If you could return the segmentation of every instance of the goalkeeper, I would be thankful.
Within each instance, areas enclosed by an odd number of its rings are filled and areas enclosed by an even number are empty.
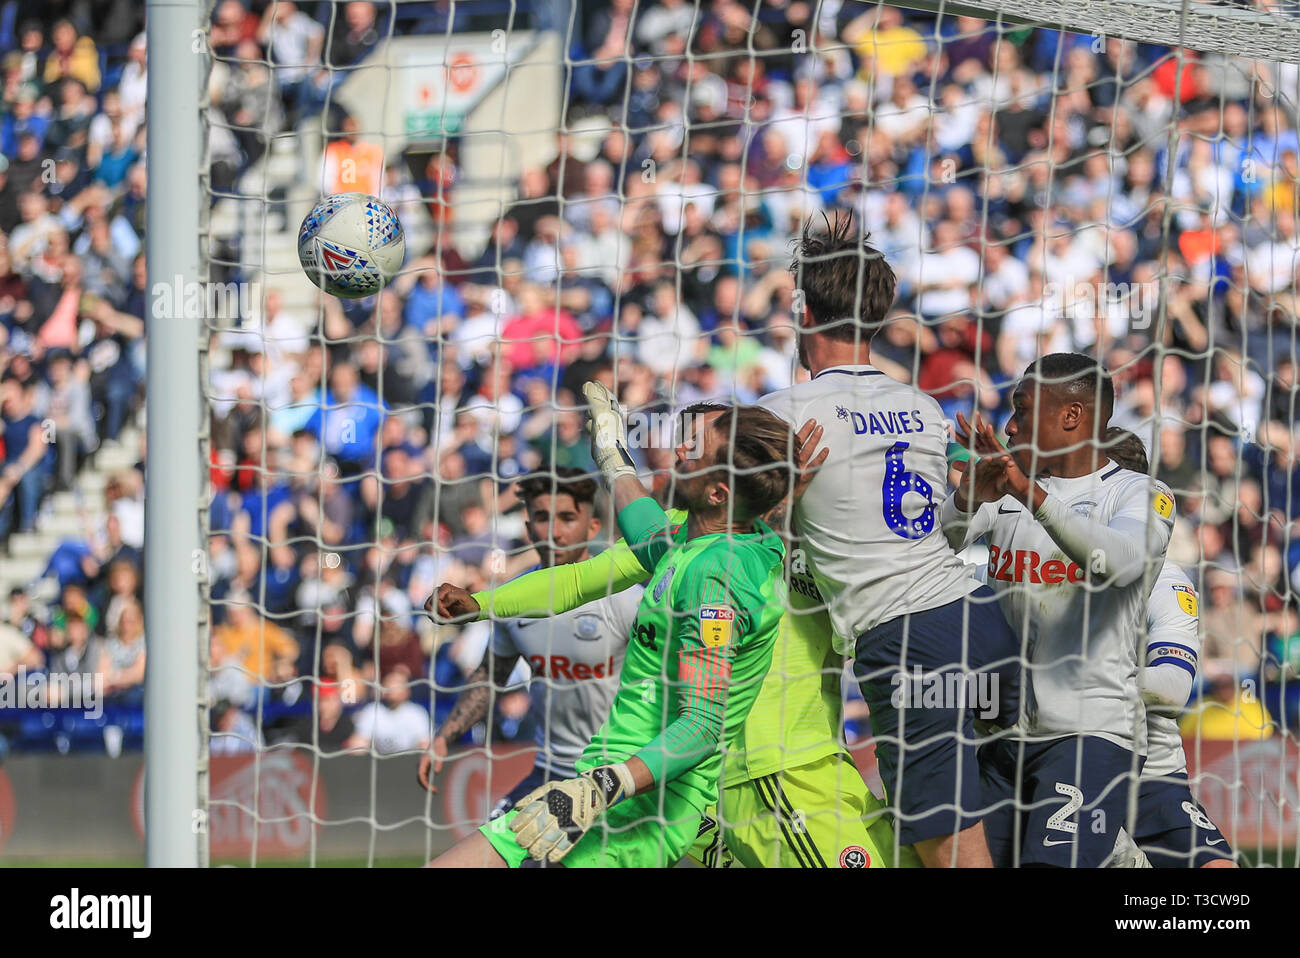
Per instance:
[[[708,867],[886,867],[892,865],[920,866],[910,845],[896,850],[894,830],[884,803],[871,794],[841,741],[842,697],[842,658],[833,650],[830,620],[812,577],[796,555],[786,568],[790,610],[782,617],[771,668],[739,736],[727,743],[720,806],[707,809],[691,858]],[[441,617],[547,617],[644,582],[648,573],[633,549],[621,540],[599,555],[567,566],[530,573],[496,589],[473,594],[444,583],[433,600]],[[822,433],[815,423],[807,423],[796,438],[796,449],[814,449]],[[688,422],[711,406],[704,404],[686,409],[682,417]],[[667,514],[674,525],[686,522],[687,512],[675,509]],[[796,456],[796,467],[810,472],[816,465]]]
[[[621,531],[653,575],[640,605],[610,715],[577,764],[578,778],[549,783],[520,800],[515,810],[485,826],[432,863],[436,867],[518,867],[532,861],[576,867],[668,866],[682,858],[697,838],[704,809],[716,802],[722,743],[733,739],[743,724],[769,668],[783,606],[783,542],[760,518],[788,496],[790,464],[785,458],[793,440],[789,427],[767,411],[751,407],[722,408],[698,417],[693,432],[677,449],[676,484],[691,511],[687,524],[671,532],[667,515],[645,492],[626,453],[623,420],[613,396],[602,386],[590,382],[584,389],[590,403],[594,456],[613,495]]]

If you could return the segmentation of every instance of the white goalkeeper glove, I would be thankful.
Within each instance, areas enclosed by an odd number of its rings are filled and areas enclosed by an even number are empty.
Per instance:
[[[621,408],[614,394],[601,383],[590,381],[583,384],[583,393],[590,407],[586,427],[592,439],[592,455],[608,487],[612,488],[616,480],[622,476],[636,476],[637,470],[627,451],[626,426]]]
[[[625,763],[591,769],[574,779],[549,783],[528,794],[517,803],[518,812],[510,824],[518,843],[536,860],[554,864],[560,862],[603,812],[635,790],[631,772]]]

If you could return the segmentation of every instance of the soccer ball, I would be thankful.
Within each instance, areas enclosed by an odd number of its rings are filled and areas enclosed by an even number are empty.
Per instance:
[[[310,279],[324,291],[340,298],[359,299],[376,293],[396,275],[403,262],[405,251],[405,236],[400,222],[392,209],[376,197],[361,193],[346,193],[325,196],[303,220],[298,236],[298,253],[301,265]]]

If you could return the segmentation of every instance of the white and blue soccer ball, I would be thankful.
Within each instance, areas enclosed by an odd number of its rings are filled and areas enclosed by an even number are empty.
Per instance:
[[[325,292],[344,299],[358,299],[374,294],[394,279],[402,265],[405,253],[405,237],[401,223],[391,207],[376,197],[362,193],[345,193],[325,196],[303,220],[298,236],[298,253],[301,265],[311,280]]]

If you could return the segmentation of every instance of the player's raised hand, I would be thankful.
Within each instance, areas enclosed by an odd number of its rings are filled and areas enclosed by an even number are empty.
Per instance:
[[[957,426],[955,433],[955,441],[978,456],[1000,455],[1006,452],[1005,448],[997,439],[992,424],[984,421],[980,413],[976,410],[973,424],[967,421],[961,411],[956,414]]]
[[[1009,495],[1034,509],[1036,505],[1033,501],[1033,491],[1036,485],[1020,467],[1011,453],[1005,451],[994,458],[1000,465],[997,484],[1002,495]]]
[[[818,451],[818,447],[824,435],[824,428],[813,419],[808,419],[795,435],[795,483],[790,495],[795,501],[802,495],[813,478],[829,456],[830,448],[826,447]]]
[[[995,497],[979,501],[991,501],[1009,495],[1018,500],[1032,506],[1033,483],[1020,467],[1011,452],[997,438],[992,424],[986,421],[976,411],[973,423],[967,423],[962,413],[957,413],[958,427],[956,435],[957,441],[968,448],[972,448],[978,458],[973,489]],[[963,481],[963,487],[968,485]]]
[[[481,610],[479,604],[467,590],[444,582],[426,601],[424,608],[437,622],[444,623],[464,622],[476,618]]]
[[[614,393],[600,382],[588,381],[582,387],[589,409],[586,427],[592,441],[592,456],[603,477],[611,489],[620,476],[636,476],[636,469],[627,451],[626,425],[621,407]]]
[[[961,475],[957,485],[956,505],[961,512],[973,512],[982,504],[999,500],[1005,495],[1005,459],[1011,458],[1007,456],[971,460],[967,462],[954,463],[953,466]]]
[[[441,773],[448,750],[447,742],[439,736],[433,739],[430,750],[421,756],[417,773],[419,785],[431,793],[437,793],[437,788],[433,783],[433,776]]]

